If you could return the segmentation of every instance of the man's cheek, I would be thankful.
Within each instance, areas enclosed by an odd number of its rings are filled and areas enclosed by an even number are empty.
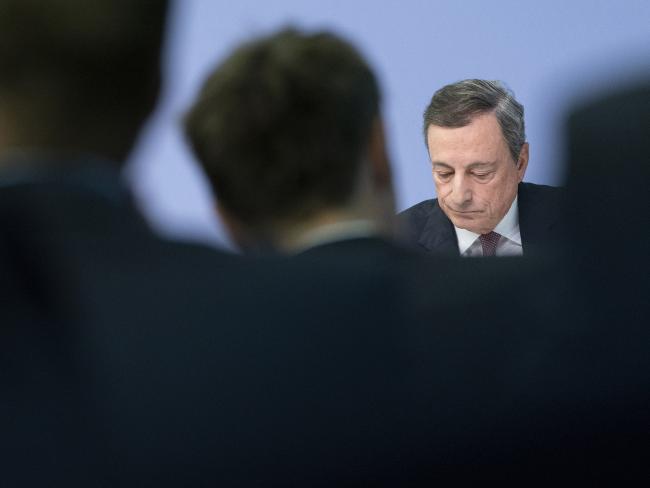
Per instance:
[[[437,184],[436,185],[436,192],[438,196],[438,198],[446,198],[451,191],[451,185],[447,183],[439,183]]]

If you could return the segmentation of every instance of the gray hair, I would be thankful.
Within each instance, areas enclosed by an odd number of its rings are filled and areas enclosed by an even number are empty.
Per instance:
[[[463,127],[469,124],[475,115],[494,111],[496,117],[513,159],[517,162],[522,146],[526,141],[524,119],[524,108],[514,97],[514,93],[506,87],[502,82],[477,79],[468,79],[447,85],[435,92],[423,115],[423,129],[425,144],[427,146],[427,132],[430,125],[445,127]]]

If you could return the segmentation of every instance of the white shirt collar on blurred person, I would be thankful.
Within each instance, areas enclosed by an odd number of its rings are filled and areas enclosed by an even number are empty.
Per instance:
[[[344,221],[323,225],[306,232],[302,235],[292,251],[295,254],[305,251],[310,248],[333,242],[351,239],[370,237],[379,235],[379,230],[377,224],[370,220],[358,219]]]

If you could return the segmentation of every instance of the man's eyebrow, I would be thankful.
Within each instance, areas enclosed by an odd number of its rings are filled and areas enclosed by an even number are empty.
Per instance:
[[[481,161],[478,161],[471,163],[465,168],[468,169],[479,169],[483,168],[492,167],[496,165],[496,161],[491,161],[487,162]]]
[[[437,162],[432,162],[432,165],[434,169],[440,167],[444,168],[445,169],[454,170],[454,168],[447,164],[442,162],[436,161]]]

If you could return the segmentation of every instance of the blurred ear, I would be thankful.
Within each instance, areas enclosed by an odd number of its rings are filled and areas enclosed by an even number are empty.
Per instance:
[[[369,140],[368,150],[367,154],[370,166],[373,182],[378,189],[385,189],[390,188],[392,191],[392,173],[387,152],[383,122],[379,115],[373,123]]]
[[[250,239],[245,230],[245,226],[238,221],[232,214],[217,202],[216,205],[216,212],[222,222],[224,227],[233,243],[234,243],[242,250],[246,249]]]
[[[395,225],[394,219],[396,211],[394,190],[393,189],[391,165],[389,159],[386,144],[385,134],[382,119],[378,116],[375,120],[372,127],[369,141],[366,159],[368,164],[369,182],[372,186],[371,190],[372,194],[372,208],[371,213],[384,232],[392,235]]]
[[[523,179],[527,168],[529,157],[529,145],[527,142],[522,145],[517,163],[518,180],[520,183]]]

